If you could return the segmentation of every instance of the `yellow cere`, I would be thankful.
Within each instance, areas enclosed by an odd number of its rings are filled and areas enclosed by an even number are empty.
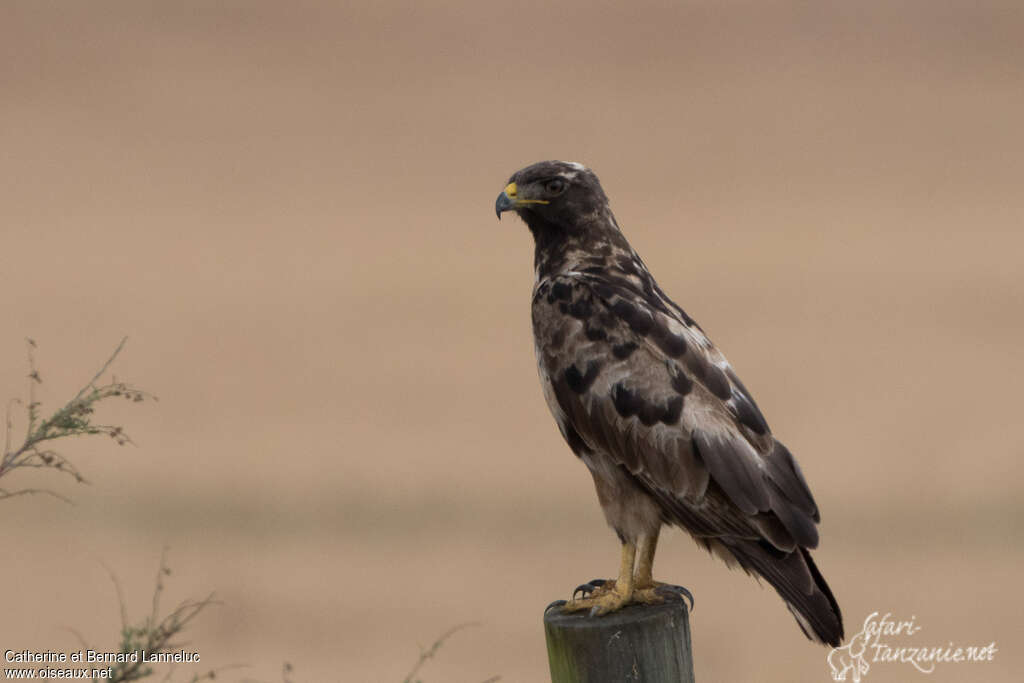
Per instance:
[[[517,196],[517,186],[514,182],[507,185],[504,189],[505,194],[512,199],[516,200],[516,205],[531,204],[549,204],[550,202],[546,200],[534,199],[519,199]]]

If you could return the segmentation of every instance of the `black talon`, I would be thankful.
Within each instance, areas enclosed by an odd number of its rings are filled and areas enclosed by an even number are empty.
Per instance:
[[[592,592],[593,588],[590,583],[580,585],[575,588],[572,595],[572,599],[575,600],[578,594],[582,596],[580,597],[586,598],[589,593]]]
[[[582,594],[585,599],[589,593],[602,586],[608,581],[604,579],[594,579],[586,583],[579,585],[574,590],[572,597],[575,601],[577,593]]]
[[[564,600],[555,600],[546,607],[544,611],[545,615],[551,609],[564,606],[567,602]]]
[[[664,584],[657,587],[655,592],[666,597],[683,598],[688,599],[689,603],[689,612],[693,611],[695,602],[693,595],[689,590],[681,586]]]

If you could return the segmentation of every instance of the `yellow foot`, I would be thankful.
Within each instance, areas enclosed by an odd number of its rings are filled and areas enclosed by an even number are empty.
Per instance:
[[[633,598],[634,602],[646,604],[662,604],[668,597],[664,594],[659,592],[656,587],[648,587],[650,588],[636,589],[635,588]]]
[[[621,586],[615,581],[609,580],[598,584],[595,580],[585,585],[594,587],[588,590],[583,590],[583,585],[574,592],[574,596],[578,593],[582,592],[589,597],[574,598],[561,606],[564,611],[574,611],[589,610],[590,616],[598,616],[614,612],[635,601],[632,589],[627,586]]]
[[[633,602],[648,604],[661,604],[667,600],[678,599],[687,599],[690,604],[690,612],[693,608],[694,600],[692,593],[684,587],[650,580],[646,585],[638,585],[633,592]]]

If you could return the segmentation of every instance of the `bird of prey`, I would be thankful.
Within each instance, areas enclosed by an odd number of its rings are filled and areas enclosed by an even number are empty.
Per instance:
[[[661,603],[669,587],[653,580],[652,567],[660,528],[664,523],[682,527],[703,547],[733,566],[765,579],[777,590],[807,638],[837,647],[844,637],[839,605],[808,552],[818,545],[819,511],[795,458],[772,434],[758,406],[726,360],[693,319],[667,297],[621,231],[597,177],[590,169],[576,162],[543,161],[515,172],[496,200],[496,212],[515,211],[534,236],[536,280],[532,300],[532,318],[539,373],[546,401],[566,442],[591,472],[603,513],[623,545],[618,579],[592,582],[562,608],[602,615],[632,603]]]

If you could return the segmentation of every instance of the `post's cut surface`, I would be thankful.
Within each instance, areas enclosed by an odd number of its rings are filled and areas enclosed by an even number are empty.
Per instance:
[[[631,605],[606,616],[591,617],[585,612],[565,612],[559,607],[552,607],[545,613],[544,622],[552,683],[619,683],[623,681],[642,681],[646,683],[694,683],[692,653],[687,604],[682,599],[673,599],[659,605]]]

